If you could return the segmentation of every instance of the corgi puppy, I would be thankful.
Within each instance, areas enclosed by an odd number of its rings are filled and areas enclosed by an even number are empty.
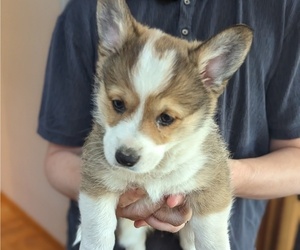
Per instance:
[[[168,35],[159,30],[146,27],[133,18],[124,0],[98,0],[97,11],[97,21],[99,37],[97,70],[96,75],[94,126],[84,145],[83,152],[82,179],[79,198],[79,206],[81,214],[81,223],[77,240],[81,242],[80,250],[113,250],[117,223],[115,212],[120,195],[130,188],[141,188],[147,192],[146,202],[158,202],[161,198],[171,194],[184,194],[193,211],[192,218],[179,233],[180,243],[184,250],[229,250],[228,223],[232,201],[232,193],[228,160],[229,155],[214,120],[217,101],[229,79],[243,63],[252,43],[252,30],[246,26],[238,25],[227,29],[204,42],[196,41],[191,42]],[[130,220],[121,219],[119,241],[126,250],[144,250],[147,228],[135,228]]]

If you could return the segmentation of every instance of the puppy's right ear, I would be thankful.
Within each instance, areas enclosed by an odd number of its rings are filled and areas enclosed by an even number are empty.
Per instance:
[[[128,8],[124,0],[98,0],[97,5],[97,23],[100,47],[101,52],[107,55],[115,52],[122,47],[127,37],[129,32],[132,31],[132,17]]]

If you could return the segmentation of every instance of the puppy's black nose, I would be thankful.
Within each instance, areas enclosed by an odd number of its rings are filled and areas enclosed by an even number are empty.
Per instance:
[[[118,163],[122,165],[127,167],[131,167],[135,165],[138,162],[140,158],[133,149],[129,148],[121,148],[116,151],[115,157]]]

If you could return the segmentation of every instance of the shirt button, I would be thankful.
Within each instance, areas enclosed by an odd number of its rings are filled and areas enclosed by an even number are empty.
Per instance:
[[[190,0],[184,0],[184,4],[186,5],[190,5]]]
[[[182,35],[186,36],[187,35],[189,34],[189,30],[185,28],[181,30]]]

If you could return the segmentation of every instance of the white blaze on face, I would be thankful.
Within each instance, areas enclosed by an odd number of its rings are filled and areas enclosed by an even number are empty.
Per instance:
[[[116,151],[121,147],[125,147],[133,149],[140,157],[140,159],[131,169],[137,172],[148,172],[155,168],[155,167],[162,159],[166,150],[166,145],[156,145],[153,139],[141,133],[140,128],[145,110],[145,102],[149,96],[160,92],[166,85],[172,76],[175,57],[175,51],[166,51],[161,57],[156,51],[154,45],[156,40],[160,37],[161,34],[158,30],[145,45],[140,53],[136,64],[130,73],[131,79],[131,83],[139,97],[140,103],[135,113],[129,119],[123,120],[113,127],[107,127],[104,139],[104,149],[106,158],[111,165],[118,165],[115,156]]]
[[[173,69],[175,58],[176,52],[172,50],[166,52],[160,56],[155,50],[155,43],[161,34],[158,30],[145,45],[139,56],[138,60],[136,64],[131,73],[132,79],[132,83],[136,91],[139,95],[141,100],[146,100],[147,96],[154,93],[158,92],[163,89],[173,75]]]

